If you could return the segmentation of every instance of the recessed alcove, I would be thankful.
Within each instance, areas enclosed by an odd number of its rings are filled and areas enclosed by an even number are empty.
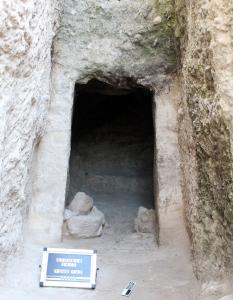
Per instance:
[[[104,83],[97,80],[92,80],[85,84],[75,84],[72,127],[71,148],[66,202],[67,206],[78,191],[84,192],[93,197],[95,205],[104,213],[108,224],[118,231],[132,232],[134,222],[139,206],[143,206],[147,208],[154,208],[155,204],[153,176],[154,172],[154,132],[152,108],[152,92],[140,86],[135,86],[123,88]]]

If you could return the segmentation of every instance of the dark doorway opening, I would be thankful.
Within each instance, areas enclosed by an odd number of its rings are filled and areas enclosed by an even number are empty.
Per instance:
[[[152,109],[152,92],[140,86],[129,88],[117,88],[105,83],[96,80],[92,80],[85,84],[76,84],[75,89],[70,164],[68,193],[66,202],[67,206],[78,191],[84,192],[93,197],[95,206],[104,213],[107,223],[117,231],[132,232],[134,228],[134,222],[139,206],[143,206],[147,208],[154,208],[153,172],[154,158],[154,133]]]

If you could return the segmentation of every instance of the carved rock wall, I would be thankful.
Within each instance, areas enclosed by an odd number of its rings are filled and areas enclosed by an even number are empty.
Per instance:
[[[1,1],[0,6],[0,120],[0,205],[0,253],[4,257],[13,253],[21,243],[23,221],[28,205],[31,200],[29,180],[30,168],[34,149],[44,131],[46,123],[46,117],[49,106],[50,96],[51,45],[56,30],[58,18],[58,8],[57,1],[51,0],[36,1],[32,0],[16,1],[10,0],[8,1]]]
[[[113,0],[108,1],[102,0],[97,1],[93,0],[69,0],[64,2],[64,11],[61,24],[61,28],[55,42],[54,53],[55,63],[67,70],[74,80],[83,81],[94,78],[120,85],[127,85],[131,82],[123,82],[126,78],[134,80],[141,84],[150,86],[154,88],[161,89],[171,73],[176,69],[176,61],[175,40],[173,32],[175,19],[174,8],[171,0],[160,1],[148,0],[123,1]]]
[[[233,21],[232,17],[233,3],[225,0],[219,1],[215,0],[209,1],[198,0],[191,3],[187,1],[177,1],[178,26],[176,31],[181,37],[183,96],[178,105],[179,118],[180,148],[182,163],[183,185],[183,193],[186,206],[186,219],[192,243],[195,270],[198,276],[207,278],[209,276],[220,277],[227,271],[233,269],[233,237],[232,233],[233,219],[232,151],[233,101]]]

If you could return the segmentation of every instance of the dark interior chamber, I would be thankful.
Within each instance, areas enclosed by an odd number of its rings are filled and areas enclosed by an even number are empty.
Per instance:
[[[133,224],[133,220],[136,216],[138,207],[143,206],[149,208],[154,208],[153,177],[154,151],[154,134],[152,110],[152,93],[139,86],[131,88],[117,88],[97,80],[93,80],[86,84],[76,84],[75,89],[70,162],[68,191],[66,204],[68,205],[78,191],[82,191],[93,197],[95,206],[104,212],[107,222],[113,224],[127,223],[131,231]]]

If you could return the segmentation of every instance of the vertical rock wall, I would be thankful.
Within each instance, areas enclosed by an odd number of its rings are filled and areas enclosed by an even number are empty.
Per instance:
[[[4,256],[11,254],[17,249],[21,242],[23,221],[29,202],[31,198],[27,197],[28,182],[33,150],[44,130],[46,122],[46,116],[49,105],[50,91],[51,47],[53,37],[57,26],[58,16],[58,8],[57,1],[53,0],[47,0],[37,1],[31,0],[17,1],[9,0],[0,2],[0,121],[0,190],[0,255]]]
[[[215,0],[209,1],[200,0],[196,1],[177,1],[178,26],[176,33],[181,36],[183,96],[179,103],[179,116],[180,146],[182,161],[183,187],[183,193],[186,206],[186,219],[192,243],[195,270],[198,276],[220,276],[228,270],[232,270],[233,266],[233,221],[232,148],[233,104],[233,21],[232,17],[233,5],[231,1],[223,0],[219,1]]]
[[[155,122],[156,146],[156,161],[157,175],[153,176],[158,178],[158,186],[156,188],[155,193],[157,193],[157,213],[159,218],[160,234],[159,240],[162,245],[167,244],[172,244],[184,251],[185,247],[189,253],[189,243],[185,227],[183,213],[182,189],[181,188],[180,159],[178,143],[176,102],[180,99],[180,88],[178,79],[176,77],[164,90],[159,96],[155,96],[156,109],[154,118]]]

